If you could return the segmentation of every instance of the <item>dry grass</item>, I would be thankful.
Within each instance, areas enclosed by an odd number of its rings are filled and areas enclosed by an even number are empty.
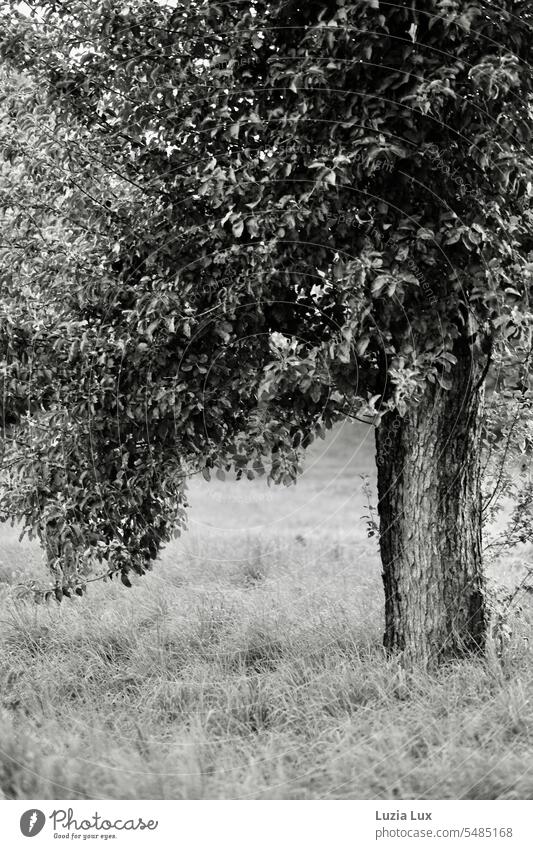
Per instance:
[[[315,464],[319,446],[310,457],[310,472],[296,488],[264,498],[265,488],[193,484],[191,533],[166,551],[158,570],[128,590],[120,585],[94,585],[87,599],[40,607],[14,601],[13,583],[39,569],[36,548],[17,544],[15,535],[5,531],[0,552],[0,785],[6,798],[293,798],[532,798],[533,709],[532,651],[525,642],[533,618],[527,609],[514,624],[513,636],[502,658],[457,663],[431,676],[419,674],[406,679],[381,650],[382,606],[379,566],[373,540],[368,540],[359,518],[365,511],[354,469],[369,468],[369,451],[351,458],[349,449],[355,430],[328,444],[326,456]],[[519,564],[508,563],[504,579],[511,584],[519,574]]]

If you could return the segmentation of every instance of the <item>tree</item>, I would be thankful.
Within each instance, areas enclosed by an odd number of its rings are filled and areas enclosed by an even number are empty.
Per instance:
[[[232,468],[251,477],[267,468],[273,481],[290,483],[299,471],[299,452],[335,421],[347,415],[371,417],[376,426],[381,555],[385,590],[385,647],[423,664],[483,648],[488,624],[482,560],[481,456],[487,441],[484,389],[487,378],[505,358],[512,361],[514,385],[498,387],[529,409],[532,153],[531,3],[506,1],[495,9],[484,3],[441,0],[425,3],[253,1],[219,5],[196,0],[175,4],[146,0],[61,3],[47,0],[23,8],[13,2],[0,49],[3,60],[37,79],[64,137],[58,155],[69,166],[63,179],[79,226],[94,228],[92,274],[81,276],[70,297],[53,373],[75,442],[95,470],[80,482],[78,456],[73,461],[61,518],[68,535],[77,526],[78,544],[117,558],[122,572],[143,571],[184,515],[184,483],[188,473]],[[98,493],[96,510],[86,505]]]

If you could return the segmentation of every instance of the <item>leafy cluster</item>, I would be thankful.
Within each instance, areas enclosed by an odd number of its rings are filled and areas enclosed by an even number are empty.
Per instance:
[[[524,363],[529,355],[533,181],[530,4],[507,0],[502,4],[440,0],[386,4],[373,0],[298,0],[160,3],[155,0],[13,3],[1,17],[0,55],[9,72],[6,89],[19,79],[18,106],[5,108],[1,197],[18,193],[17,207],[1,202],[10,253],[2,281],[1,341],[4,373],[5,452],[9,481],[4,511],[54,541],[49,558],[61,573],[60,587],[81,587],[95,557],[123,573],[144,571],[173,531],[184,525],[186,476],[218,469],[290,483],[299,470],[299,450],[342,415],[368,415],[376,421],[389,410],[403,412],[432,384],[446,391],[453,377],[456,347],[466,339],[486,374],[505,356]],[[20,250],[19,227],[28,230]]]

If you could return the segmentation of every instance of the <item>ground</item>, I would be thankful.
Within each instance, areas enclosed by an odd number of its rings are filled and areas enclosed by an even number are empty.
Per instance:
[[[501,654],[492,641],[485,660],[458,662],[432,674],[405,675],[381,650],[383,603],[376,539],[367,536],[369,511],[361,476],[367,474],[374,490],[372,433],[348,423],[310,450],[305,473],[295,488],[269,488],[262,482],[190,482],[190,531],[167,548],[153,573],[128,590],[120,584],[93,584],[87,598],[41,606],[15,600],[15,585],[31,576],[46,579],[36,545],[18,542],[16,530],[2,528],[0,540],[0,788],[6,798],[314,799],[371,798],[390,799],[533,798],[533,648],[527,643],[533,617],[528,607],[512,618],[512,633]],[[492,576],[511,587],[523,576],[528,551],[492,566]]]

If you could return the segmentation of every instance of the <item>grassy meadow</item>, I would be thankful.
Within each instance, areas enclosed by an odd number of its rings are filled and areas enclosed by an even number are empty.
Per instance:
[[[500,658],[492,645],[485,660],[458,662],[432,675],[405,675],[381,650],[383,595],[375,537],[368,539],[363,515],[368,513],[360,475],[373,475],[373,436],[362,427],[346,424],[309,450],[305,473],[294,488],[268,488],[264,482],[190,482],[190,531],[166,549],[154,572],[128,590],[120,584],[92,584],[86,598],[40,606],[16,600],[15,585],[30,577],[45,579],[38,546],[18,540],[15,529],[0,529],[0,792],[8,799],[158,798],[162,799],[533,798],[533,645],[527,644],[533,613],[527,606],[512,620],[513,633]],[[492,567],[495,578],[510,587],[522,578],[527,551]]]

